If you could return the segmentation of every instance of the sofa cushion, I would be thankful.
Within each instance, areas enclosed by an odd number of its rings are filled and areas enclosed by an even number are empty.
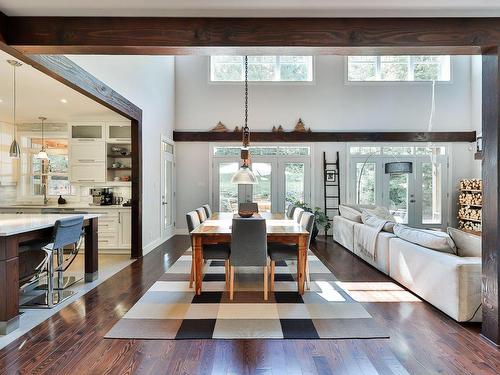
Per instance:
[[[425,248],[398,238],[392,238],[389,245],[390,259],[390,276],[395,280],[457,321],[481,321],[481,315],[481,258],[475,257],[462,257]]]
[[[352,221],[360,223],[362,222],[361,216],[361,212],[351,207],[344,205],[340,205],[339,208],[340,215],[345,218]]]
[[[447,230],[447,232],[453,240],[457,248],[457,254],[462,257],[482,257],[482,240],[480,236],[475,235],[462,231],[458,229],[449,227]]]
[[[446,233],[438,231],[429,230],[413,228],[399,224],[394,226],[394,234],[398,237],[409,242],[434,250],[447,253],[456,254],[456,248],[455,244],[449,235]]]
[[[396,223],[387,219],[382,218],[372,213],[374,211],[372,210],[364,210],[362,214],[362,222],[367,225],[374,227],[378,227],[383,224],[383,230],[390,233],[394,233],[394,226]]]

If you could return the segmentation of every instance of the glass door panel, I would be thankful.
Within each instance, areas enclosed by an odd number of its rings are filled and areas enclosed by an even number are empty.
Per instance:
[[[272,212],[272,163],[262,162],[253,162],[251,167],[258,181],[258,184],[252,186],[252,201],[258,204],[259,212]]]
[[[361,162],[355,162],[356,178],[356,202],[359,204],[376,204],[376,163],[368,162],[367,163]]]
[[[395,218],[398,223],[402,223],[407,224],[409,221],[409,174],[389,174],[389,203],[388,208],[391,213]]]
[[[285,184],[284,188],[285,192],[285,209],[292,203],[298,201],[305,202],[305,163],[299,162],[292,163],[284,163],[284,178]]]
[[[218,164],[218,210],[221,212],[237,212],[238,208],[238,185],[232,183],[231,180],[234,174],[238,171],[239,167],[239,162],[222,162]]]
[[[422,224],[442,224],[442,175],[441,164],[439,163],[425,162],[421,164],[422,194]]]

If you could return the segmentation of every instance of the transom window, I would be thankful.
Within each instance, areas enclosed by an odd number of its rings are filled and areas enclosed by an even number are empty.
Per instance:
[[[307,82],[313,80],[313,69],[312,56],[248,56],[248,81],[273,82]],[[214,82],[233,82],[244,81],[244,56],[211,56],[210,61],[210,80]]]
[[[406,56],[396,55],[394,56],[349,56],[347,59],[347,79],[351,82],[384,81],[394,82],[403,81],[451,81],[450,56],[421,55],[419,56]]]
[[[265,146],[263,147],[250,147],[249,149],[251,156],[310,156],[310,147],[306,146]],[[241,151],[241,147],[231,146],[215,146],[213,149],[213,155],[222,157],[229,156],[234,156],[239,157]]]

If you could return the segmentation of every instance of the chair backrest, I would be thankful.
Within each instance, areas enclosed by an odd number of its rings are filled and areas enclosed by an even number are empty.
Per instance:
[[[309,249],[310,244],[312,236],[312,232],[314,225],[315,218],[313,213],[304,211],[301,216],[300,221],[300,225],[304,228],[309,232],[307,248]]]
[[[302,208],[298,207],[293,211],[293,220],[297,222],[298,223],[300,223],[300,217],[302,213],[304,210]]]
[[[293,214],[296,208],[297,207],[293,204],[289,204],[288,208],[287,206],[286,216],[288,219],[292,219],[293,218]]]
[[[231,248],[230,263],[233,266],[263,266],[267,265],[267,240],[266,221],[262,218],[233,218],[232,223]]]
[[[201,224],[201,222],[198,213],[195,211],[191,211],[186,214],[186,218],[188,229],[190,233],[197,227]]]
[[[239,211],[250,211],[256,213],[258,213],[259,212],[258,205],[257,203],[249,202],[245,202],[243,203],[239,203]]]
[[[53,237],[53,249],[60,249],[64,247],[69,245],[76,244],[80,239],[82,235],[83,231],[83,224],[84,216],[79,215],[66,218],[58,219],[55,223]]]
[[[197,207],[196,212],[197,212],[201,223],[202,223],[207,220],[207,217],[205,209],[202,207],[198,208]]]
[[[202,206],[204,208],[207,218],[210,218],[212,215],[212,211],[209,205],[210,204],[206,204]]]

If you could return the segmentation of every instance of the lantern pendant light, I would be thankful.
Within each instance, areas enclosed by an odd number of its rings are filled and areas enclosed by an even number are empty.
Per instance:
[[[242,164],[240,168],[232,178],[231,182],[235,184],[241,185],[252,184],[258,184],[258,181],[251,169],[250,170],[249,164],[250,154],[249,149],[250,133],[248,125],[248,58],[249,57],[245,56],[245,118],[243,130],[243,135],[241,153]]]
[[[44,140],[44,122],[46,119],[46,118],[41,116],[37,119],[41,120],[41,127],[42,139],[41,141],[42,145],[41,149],[36,156],[37,159],[46,160],[50,159],[49,158],[47,153],[45,149]]]
[[[9,153],[10,158],[19,158],[21,153],[19,144],[16,139],[16,106],[17,102],[16,83],[16,69],[22,65],[19,61],[15,60],[6,60],[13,68],[13,118],[14,134],[14,138],[10,146]]]

